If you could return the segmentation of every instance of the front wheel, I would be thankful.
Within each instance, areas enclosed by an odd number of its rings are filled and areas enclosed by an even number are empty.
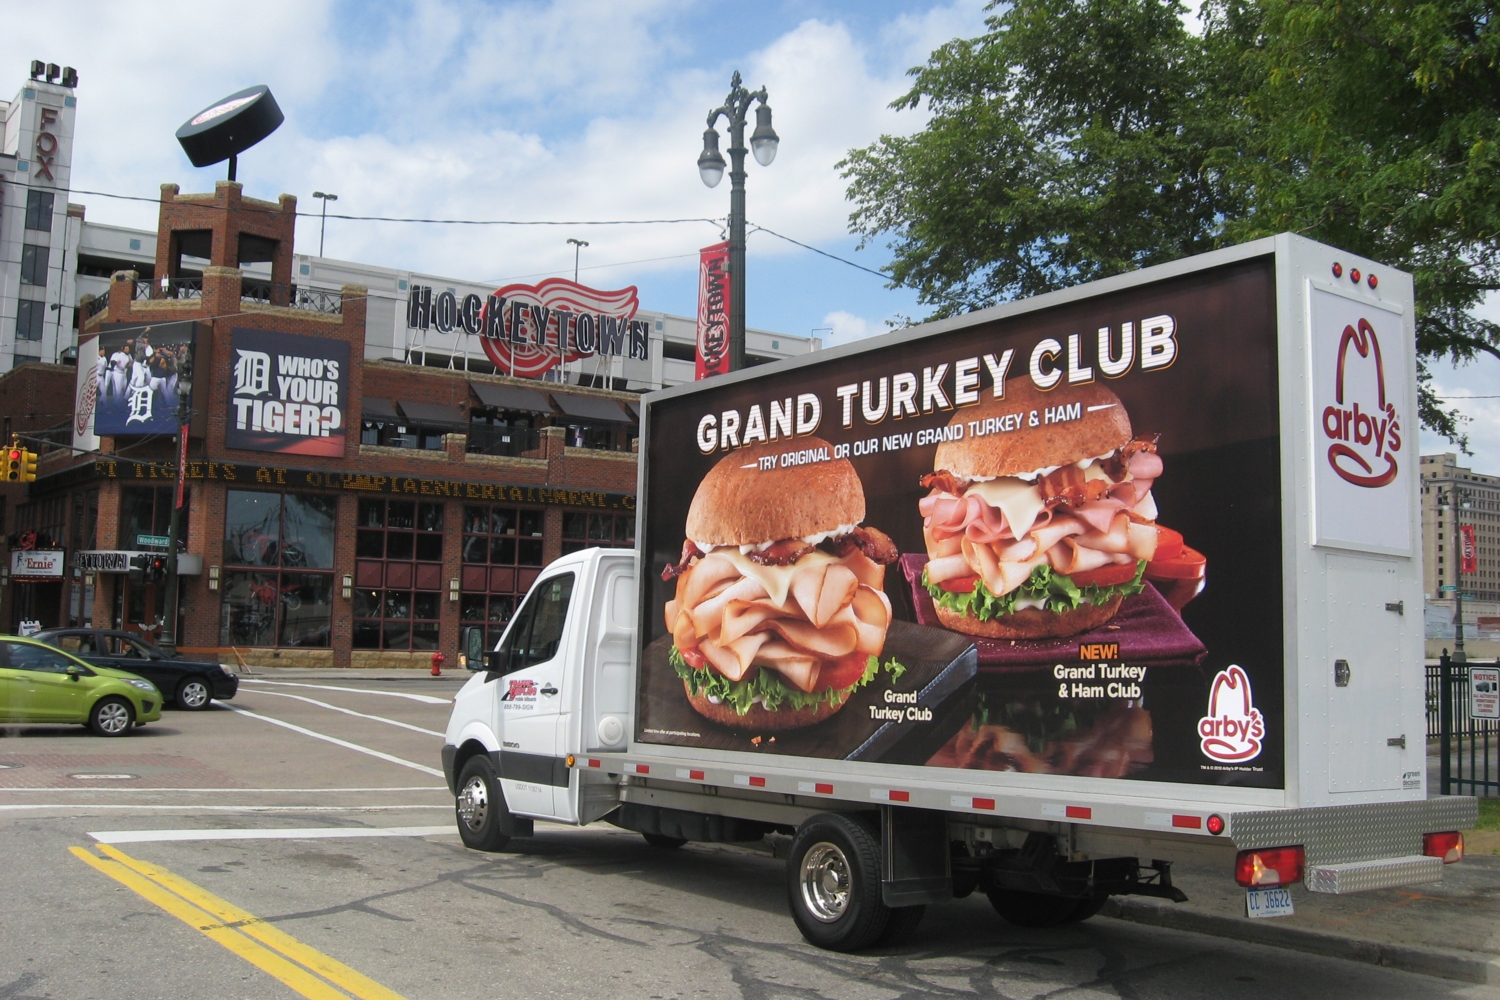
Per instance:
[[[683,846],[687,843],[686,839],[651,833],[642,833],[643,838],[651,847],[663,850],[674,850]]]
[[[175,695],[175,701],[178,707],[190,711],[197,711],[206,708],[211,700],[211,693],[206,683],[201,678],[191,677],[182,682]]]
[[[463,843],[470,848],[487,852],[498,852],[505,848],[510,838],[502,830],[502,823],[509,813],[490,758],[482,754],[473,757],[465,764],[460,774],[455,808],[458,828]]]
[[[133,722],[133,713],[129,702],[119,697],[106,697],[97,702],[90,711],[88,727],[97,735],[107,737],[121,737],[129,732]]]
[[[879,842],[873,830],[855,818],[836,814],[821,814],[808,819],[794,836],[787,860],[787,890],[792,917],[806,940],[821,948],[845,952],[859,950],[876,942],[885,930],[892,911],[882,903]]]

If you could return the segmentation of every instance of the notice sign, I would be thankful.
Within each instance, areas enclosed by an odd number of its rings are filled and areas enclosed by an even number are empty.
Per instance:
[[[1470,667],[1471,714],[1472,718],[1489,719],[1500,719],[1500,668],[1492,668]]]
[[[228,448],[296,454],[340,457],[344,455],[349,357],[347,341],[235,327],[231,341],[231,393],[228,404],[225,443]]]
[[[700,277],[696,345],[696,380],[729,372],[729,317],[731,302],[731,292],[729,278],[729,245],[727,241],[700,249]]]

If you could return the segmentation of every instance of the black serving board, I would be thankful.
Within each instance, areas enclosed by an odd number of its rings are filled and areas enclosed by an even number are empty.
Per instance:
[[[883,669],[870,684],[856,692],[836,715],[810,727],[772,733],[722,727],[699,714],[690,706],[683,684],[667,659],[673,639],[665,634],[646,647],[642,664],[645,685],[640,698],[637,726],[637,742],[829,759],[851,759],[895,763],[923,762],[950,737],[954,717],[967,720],[972,710],[978,656],[971,638],[944,629],[892,621],[880,661],[894,659],[908,668],[897,682]],[[885,692],[917,693],[916,708],[931,712],[931,721],[872,719],[870,707],[906,708],[906,703],[886,703]]]

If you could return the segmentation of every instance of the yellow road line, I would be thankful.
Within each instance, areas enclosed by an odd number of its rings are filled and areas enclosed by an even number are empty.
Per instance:
[[[303,943],[269,923],[161,867],[130,857],[111,845],[99,844],[98,849],[111,858],[177,895],[248,936],[303,965],[363,1000],[405,1000],[399,994],[327,955]]]
[[[349,1000],[346,996],[286,959],[225,925],[219,920],[115,862],[100,858],[75,845],[69,849],[76,857],[129,888],[144,898],[258,968],[282,982],[308,1000]]]

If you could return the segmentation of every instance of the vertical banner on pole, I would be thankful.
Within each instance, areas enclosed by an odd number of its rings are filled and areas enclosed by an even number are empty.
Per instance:
[[[1461,573],[1468,574],[1477,574],[1477,561],[1475,527],[1471,525],[1461,525],[1459,529],[1461,540]]]
[[[180,427],[180,451],[178,457],[176,487],[175,507],[179,509],[183,506],[185,478],[188,451],[189,435],[189,426],[185,424]]]
[[[696,380],[729,372],[729,351],[730,280],[729,275],[730,243],[726,241],[700,249],[700,276],[696,344]]]

